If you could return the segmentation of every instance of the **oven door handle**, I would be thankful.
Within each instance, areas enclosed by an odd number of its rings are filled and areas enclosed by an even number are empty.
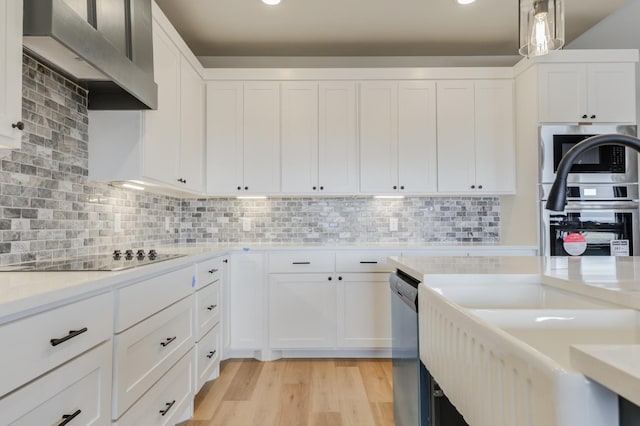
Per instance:
[[[592,209],[596,210],[617,209],[638,209],[640,203],[636,201],[593,201],[579,202],[574,201],[566,203],[565,210],[585,210]]]

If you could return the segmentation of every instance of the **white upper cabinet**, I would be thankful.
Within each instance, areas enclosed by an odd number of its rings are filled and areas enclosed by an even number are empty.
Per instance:
[[[23,9],[21,0],[0,1],[0,149],[4,148],[15,149],[20,147],[22,121],[22,74],[21,70],[22,62],[22,17]]]
[[[437,105],[438,191],[444,193],[513,193],[515,189],[515,145],[513,97],[513,82],[509,80],[453,80],[437,82]]]
[[[204,192],[204,83],[198,72],[178,47],[181,41],[173,28],[168,28],[168,23],[163,24],[160,10],[154,6],[153,34],[154,78],[158,88],[158,106],[156,110],[131,111],[89,111],[89,135],[91,142],[89,146],[89,178],[99,180],[132,180],[156,187],[160,192],[199,193]]]
[[[279,82],[208,82],[207,88],[207,193],[218,195],[272,194],[280,192],[280,105]]]
[[[585,122],[600,123],[604,122],[625,123],[636,123],[635,63],[552,63],[554,64],[539,64],[539,82],[540,86],[539,121],[543,123],[548,122],[568,123]]]
[[[361,191],[367,193],[431,193],[437,190],[436,119],[436,104],[435,81],[382,81],[361,83],[360,101],[361,149]]]
[[[357,151],[355,105],[355,85],[351,82],[282,82],[281,89],[282,115],[281,120],[282,133],[281,148],[282,192],[288,194],[336,194],[357,192]]]

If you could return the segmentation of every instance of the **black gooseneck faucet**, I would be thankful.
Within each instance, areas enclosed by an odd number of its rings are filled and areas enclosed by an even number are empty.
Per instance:
[[[545,208],[552,211],[563,211],[566,204],[567,178],[570,169],[575,160],[584,152],[593,148],[604,145],[620,145],[632,148],[636,151],[640,152],[640,139],[632,136],[617,134],[604,134],[590,137],[578,143],[567,152],[560,161],[556,174],[556,178],[549,193]]]

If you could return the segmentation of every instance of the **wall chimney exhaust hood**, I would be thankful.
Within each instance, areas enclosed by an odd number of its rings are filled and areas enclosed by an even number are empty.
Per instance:
[[[23,41],[25,49],[67,75],[89,90],[87,108],[97,110],[157,109],[157,87],[153,77],[153,65],[151,0],[24,0]]]

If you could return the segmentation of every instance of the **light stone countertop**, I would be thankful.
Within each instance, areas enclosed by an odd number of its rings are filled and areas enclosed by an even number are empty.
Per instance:
[[[124,285],[213,257],[235,252],[294,250],[382,250],[399,252],[411,250],[427,251],[436,253],[441,250],[463,250],[472,251],[493,248],[505,250],[536,250],[533,246],[513,246],[470,244],[466,245],[434,245],[398,243],[309,244],[297,244],[251,243],[241,242],[213,244],[204,243],[165,245],[154,247],[163,253],[185,254],[184,257],[169,260],[150,265],[118,271],[80,271],[66,272],[58,271],[36,272],[0,272],[0,324],[13,320],[25,315],[49,309],[57,305],[108,291],[115,286]]]

